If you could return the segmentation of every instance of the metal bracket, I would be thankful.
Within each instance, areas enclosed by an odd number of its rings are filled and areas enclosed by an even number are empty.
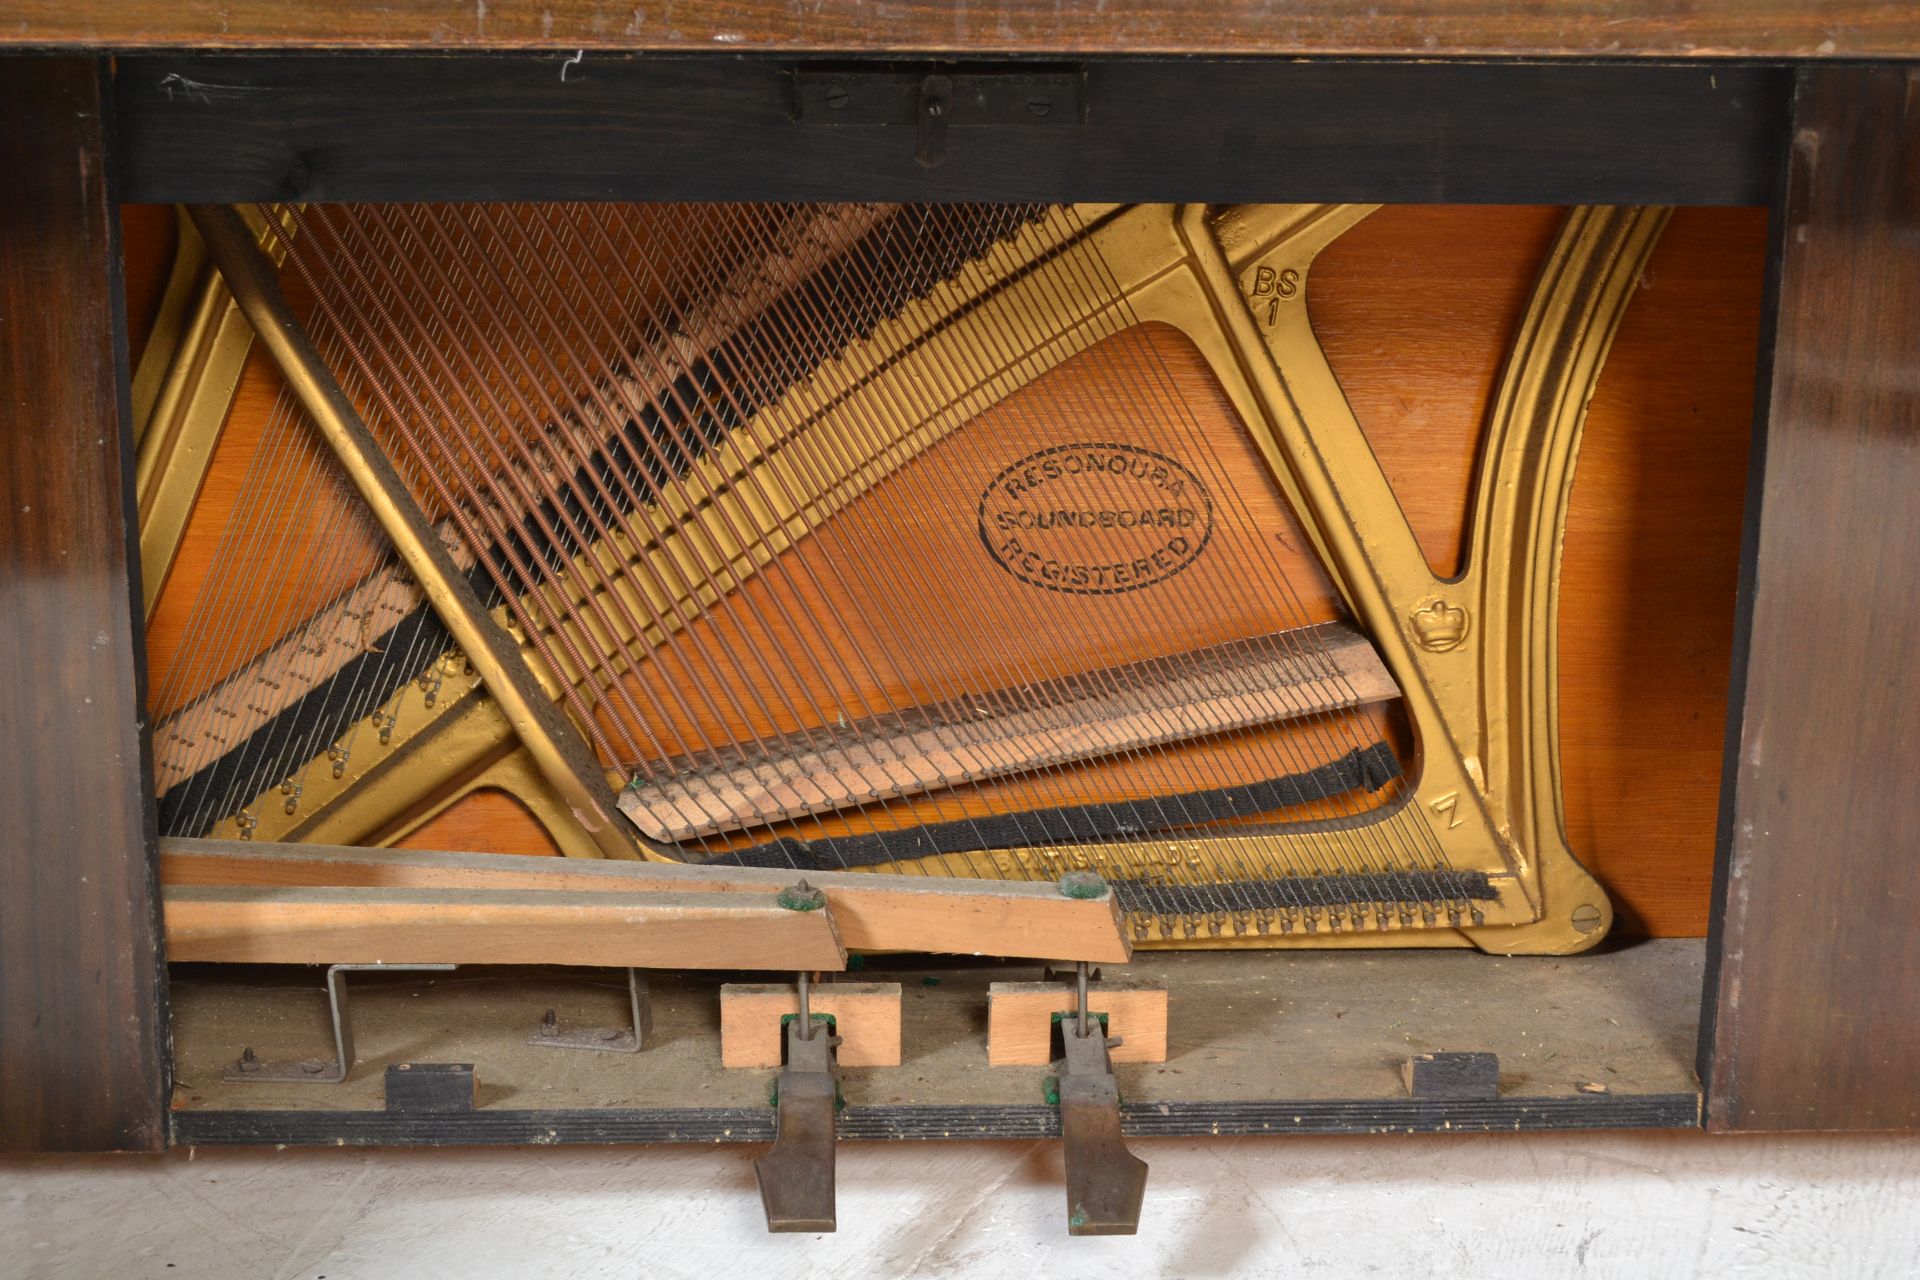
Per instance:
[[[803,998],[803,1014],[786,1025],[787,1064],[777,1079],[777,1134],[773,1149],[754,1163],[769,1232],[830,1232],[836,1230],[835,1159],[835,1116],[838,1098],[833,1051],[841,1039],[810,1021]]]
[[[1065,1154],[1069,1233],[1074,1236],[1136,1234],[1146,1185],[1147,1165],[1127,1149],[1121,1130],[1118,1090],[1108,1051],[1122,1043],[1119,1038],[1108,1038],[1104,1024],[1087,1016],[1088,968],[1082,963],[1077,969],[1078,1014],[1060,1020],[1065,1059],[1057,1087]]]
[[[636,969],[626,970],[630,1007],[630,1025],[626,1027],[591,1027],[562,1029],[557,1024],[555,1010],[548,1008],[540,1025],[525,1043],[534,1046],[620,1053],[637,1053],[646,1045],[652,1034],[651,1005],[646,981]]]
[[[384,963],[349,963],[330,966],[325,977],[336,1055],[331,1062],[321,1059],[263,1062],[255,1058],[251,1046],[244,1048],[240,1057],[223,1071],[222,1080],[228,1082],[340,1084],[346,1081],[354,1062],[354,1048],[345,978],[346,972],[363,970],[452,971],[459,966],[451,963],[388,964]]]

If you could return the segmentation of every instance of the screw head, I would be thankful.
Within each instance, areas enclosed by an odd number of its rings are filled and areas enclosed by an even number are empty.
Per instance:
[[[828,89],[825,99],[827,106],[831,109],[837,110],[844,109],[848,104],[850,95],[844,87],[835,86]]]
[[[794,885],[780,891],[776,899],[777,905],[788,910],[805,912],[821,909],[827,904],[824,891],[812,887],[803,879]]]
[[[1571,916],[1571,923],[1576,930],[1583,934],[1591,933],[1601,926],[1602,914],[1597,906],[1589,903],[1576,907]]]
[[[1096,873],[1083,870],[1065,872],[1058,884],[1059,890],[1064,896],[1077,899],[1097,899],[1105,896],[1109,890],[1106,882]]]
[[[1029,98],[1026,104],[1028,112],[1035,117],[1043,117],[1050,113],[1053,104],[1049,96],[1036,95]]]

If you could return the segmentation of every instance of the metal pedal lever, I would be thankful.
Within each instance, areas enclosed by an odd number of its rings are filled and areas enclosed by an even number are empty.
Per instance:
[[[227,1082],[339,1084],[346,1080],[353,1066],[355,1056],[345,977],[348,971],[392,970],[397,971],[453,971],[459,966],[451,963],[345,963],[329,966],[326,982],[336,1057],[331,1062],[321,1059],[263,1062],[256,1058],[251,1047],[244,1048],[240,1058],[225,1069],[222,1079]]]
[[[1122,1040],[1107,1037],[1105,1024],[1088,1016],[1087,967],[1081,964],[1078,975],[1079,1013],[1060,1022],[1065,1057],[1058,1092],[1064,1149],[1069,1233],[1074,1236],[1136,1234],[1146,1186],[1147,1164],[1128,1151],[1122,1135],[1117,1084],[1108,1051]]]
[[[835,1156],[837,1092],[833,1052],[841,1040],[829,1030],[812,1025],[806,977],[801,975],[799,1013],[785,1028],[786,1063],[777,1081],[776,1140],[771,1150],[754,1163],[769,1232],[831,1232],[836,1230]]]
[[[629,968],[627,978],[631,1021],[629,1027],[560,1028],[554,1010],[548,1009],[540,1025],[525,1043],[535,1046],[607,1052],[636,1053],[644,1048],[652,1033],[650,996],[646,981],[637,970]]]

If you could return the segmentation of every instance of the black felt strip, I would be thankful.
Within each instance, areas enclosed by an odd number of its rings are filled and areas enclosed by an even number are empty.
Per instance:
[[[1386,743],[1378,742],[1311,770],[1250,784],[1131,801],[1034,810],[948,821],[886,832],[811,840],[784,838],[728,853],[712,860],[713,864],[817,870],[833,870],[943,854],[1147,836],[1210,822],[1254,816],[1358,790],[1376,791],[1401,775],[1400,764]]]
[[[723,855],[710,864],[826,871],[940,854],[1164,834],[1203,822],[1253,816],[1358,789],[1376,791],[1402,774],[1399,763],[1387,743],[1379,742],[1310,771],[1251,784],[1122,803],[1049,809],[946,822],[892,832],[809,841],[786,838]],[[1345,873],[1199,884],[1123,879],[1111,883],[1123,910],[1175,914],[1279,908],[1337,907],[1379,902],[1418,903],[1492,900],[1498,896],[1487,873],[1476,871],[1384,871],[1359,874]]]

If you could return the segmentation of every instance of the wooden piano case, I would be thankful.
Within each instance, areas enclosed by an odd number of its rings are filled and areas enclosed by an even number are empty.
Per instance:
[[[1920,1122],[1920,897],[1908,864],[1916,846],[1920,515],[1920,64],[1823,64],[1783,51],[1727,62],[1442,62],[1123,57],[1074,49],[1070,60],[966,60],[976,76],[1066,75],[1085,97],[1076,125],[954,124],[930,168],[914,122],[809,128],[795,96],[809,74],[914,84],[947,59],[595,52],[422,55],[104,51],[81,39],[70,54],[11,57],[0,137],[11,194],[0,217],[0,346],[8,354],[0,496],[4,719],[16,749],[0,783],[0,1150],[158,1149],[174,1143],[765,1141],[774,1136],[766,1073],[718,1071],[712,984],[692,975],[654,980],[654,1042],[639,1055],[557,1055],[527,1044],[546,1008],[571,1021],[618,1018],[626,993],[582,973],[517,972],[369,978],[355,1004],[361,1068],[342,1086],[222,1084],[237,1051],[311,1052],[326,1036],[313,978],[167,967],[161,943],[137,548],[131,506],[129,323],[141,343],[164,271],[174,203],[305,201],[746,200],[1377,202],[1390,206],[1322,264],[1316,329],[1382,462],[1458,494],[1471,471],[1472,443],[1442,424],[1480,419],[1513,283],[1565,205],[1676,205],[1595,398],[1567,527],[1560,695],[1568,835],[1619,909],[1615,939],[1580,956],[1504,958],[1453,951],[1140,952],[1128,976],[1172,991],[1168,1062],[1119,1067],[1126,1132],[1141,1135],[1545,1128],[1890,1129]],[[1043,1068],[984,1068],[985,985],[1038,970],[899,961],[907,1065],[846,1071],[843,1138],[1030,1136],[1059,1132]],[[381,1106],[379,1062],[475,1062],[476,1105],[447,1111]],[[1439,1051],[1495,1052],[1502,1068],[1495,1097],[1408,1093],[1406,1060]],[[517,820],[483,804],[409,836],[414,847],[459,847]],[[1459,521],[1436,499],[1427,554],[1438,564]]]

